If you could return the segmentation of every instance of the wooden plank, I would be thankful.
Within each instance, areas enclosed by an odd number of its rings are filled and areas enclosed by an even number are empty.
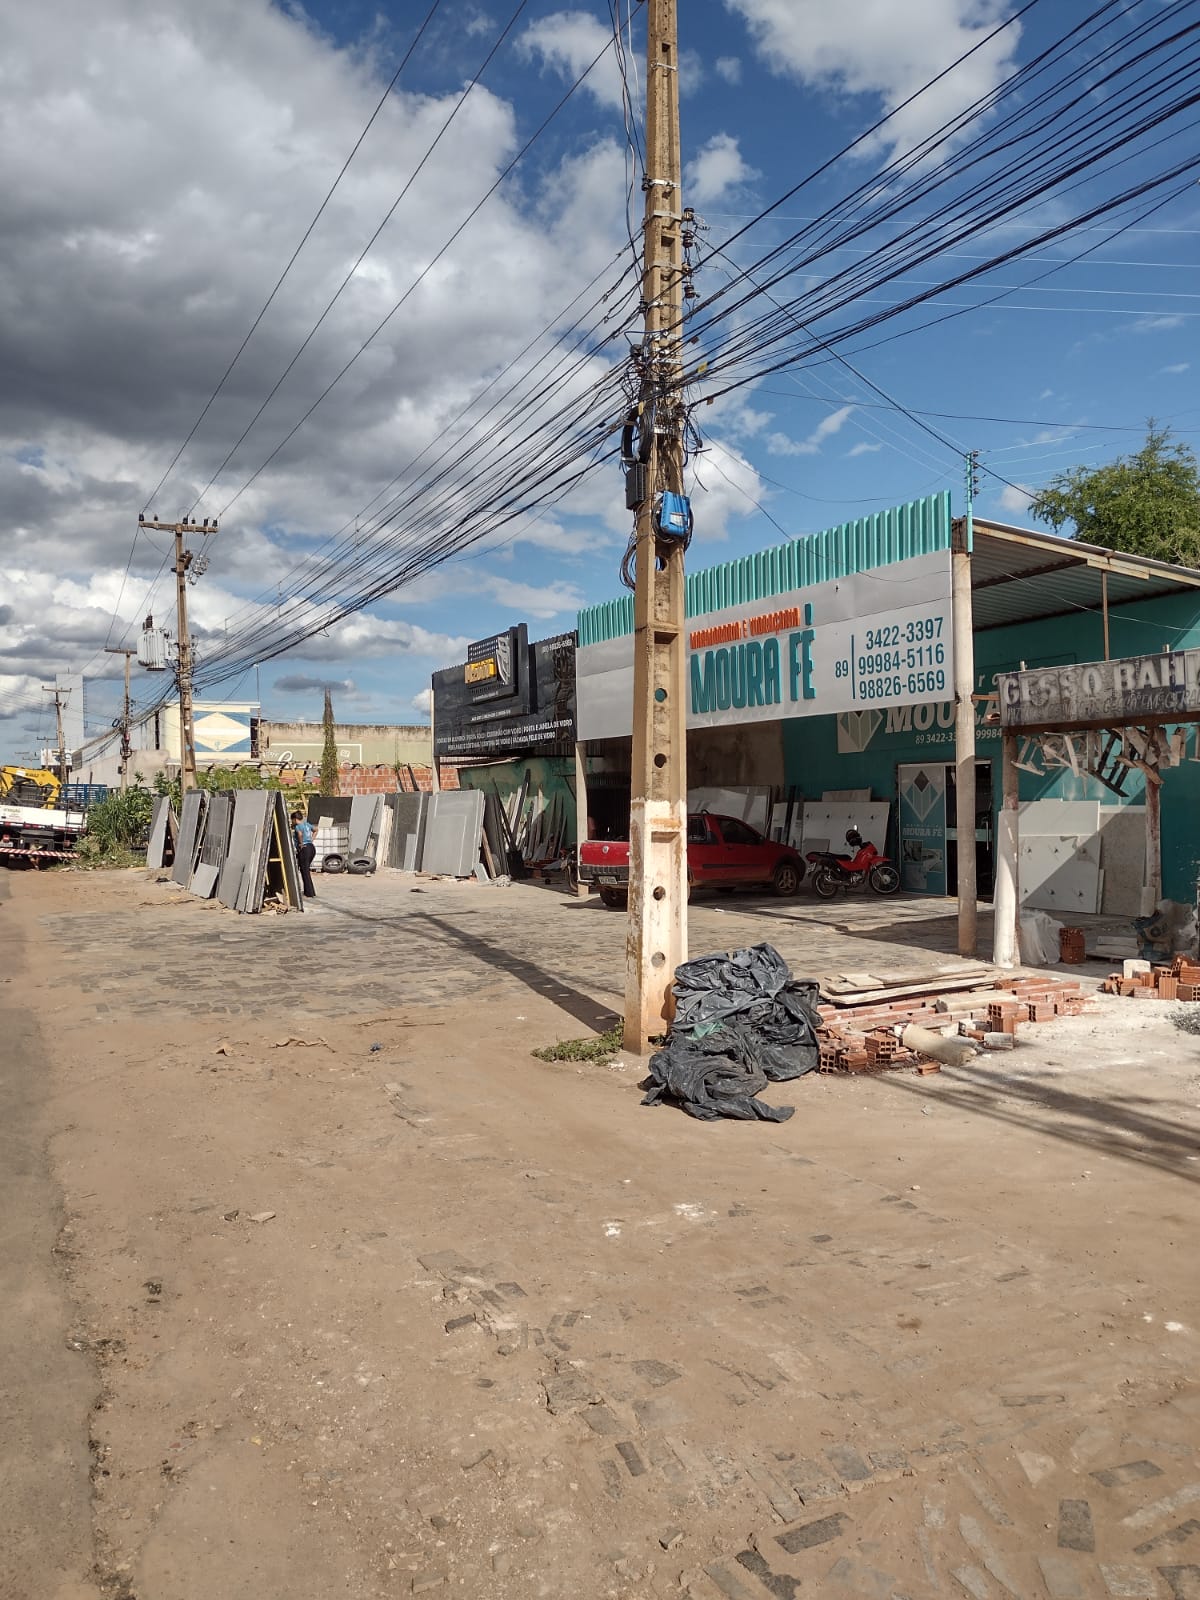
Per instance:
[[[847,993],[834,991],[821,984],[821,993],[833,1003],[841,1007],[889,1002],[896,999],[926,995],[935,997],[944,992],[991,988],[996,974],[975,973],[958,979],[940,978],[917,984],[876,990]]]

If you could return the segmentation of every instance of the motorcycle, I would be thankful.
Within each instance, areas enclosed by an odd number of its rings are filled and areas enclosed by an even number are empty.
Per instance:
[[[820,898],[832,898],[839,890],[859,887],[865,882],[874,893],[885,896],[896,893],[902,884],[897,868],[869,842],[864,842],[857,830],[848,830],[845,840],[854,853],[849,856],[813,851],[805,857],[812,866],[812,887]]]

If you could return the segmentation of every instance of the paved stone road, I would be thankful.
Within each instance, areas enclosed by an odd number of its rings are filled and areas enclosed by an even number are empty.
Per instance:
[[[106,1395],[94,1431],[100,1564],[112,1595],[144,1600],[437,1592],[764,1600],[801,1593],[1011,1600],[1200,1600],[1200,1402],[1194,1367],[1200,1304],[1193,1258],[1200,1054],[1152,1004],[1053,1023],[1005,1061],[932,1079],[810,1080],[771,1093],[799,1107],[785,1125],[705,1125],[637,1106],[635,1065],[531,1065],[529,1045],[582,1032],[611,1015],[625,934],[622,917],[544,890],[421,883],[391,875],[327,883],[313,915],[241,920],[130,876],[76,908],[60,893],[39,920],[61,1007],[63,1048],[96,1047],[64,1077],[59,1155],[78,1293]],[[954,926],[938,905],[705,902],[693,907],[693,950],[773,939],[798,972],[944,962]]]

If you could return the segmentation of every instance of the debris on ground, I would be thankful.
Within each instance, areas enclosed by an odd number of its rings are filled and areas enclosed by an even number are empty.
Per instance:
[[[1197,913],[1193,906],[1163,898],[1149,915],[1135,919],[1132,925],[1138,941],[1138,953],[1141,958],[1156,962],[1165,962],[1174,954],[1181,952],[1194,957],[1197,953]]]
[[[1149,959],[1125,960],[1121,973],[1111,972],[1100,986],[1102,992],[1132,998],[1195,1003],[1200,1000],[1200,963],[1185,954],[1176,954],[1170,964],[1152,965]]]
[[[911,1067],[919,1071],[930,1055],[909,1045],[910,1028],[939,1037],[950,1033],[988,1050],[1012,1048],[1017,1027],[1026,1023],[1048,1021],[1059,1015],[1080,1015],[1086,1007],[1081,985],[1075,980],[1050,976],[1013,979],[1000,988],[994,980],[979,982],[979,968],[962,969],[973,977],[970,988],[943,970],[920,984],[905,980],[865,1001],[840,992],[836,984],[822,982],[822,992],[832,1000],[819,1006],[821,1071],[871,1072]]]
[[[274,1048],[285,1048],[291,1046],[313,1047],[322,1046],[332,1051],[333,1047],[322,1037],[308,1039],[296,1036],[290,1036],[274,1041]]]
[[[908,1024],[901,1036],[903,1046],[918,1056],[947,1065],[960,1066],[973,1059],[977,1052],[977,1043],[969,1037],[937,1034],[916,1024]]]
[[[764,1106],[756,1098],[769,1081],[788,1080],[808,1071],[862,1073],[908,1068],[922,1075],[965,1064],[981,1051],[1013,1049],[1018,1026],[1084,1012],[1085,1000],[1079,982],[1052,976],[1016,978],[999,988],[994,969],[975,964],[943,968],[924,974],[845,973],[818,982],[793,980],[782,957],[768,944],[722,956],[705,957],[678,967],[674,989],[678,1012],[664,1048],[651,1058],[644,1104],[675,1103],[696,1117],[783,1120],[795,1109]]]
[[[652,1057],[643,1104],[673,1103],[698,1119],[786,1120],[795,1108],[769,1106],[756,1099],[769,1081],[790,1081],[819,1066],[817,983],[794,980],[784,960],[772,946],[766,943],[727,954],[704,957],[679,965],[675,975],[676,1016],[663,1048]]]

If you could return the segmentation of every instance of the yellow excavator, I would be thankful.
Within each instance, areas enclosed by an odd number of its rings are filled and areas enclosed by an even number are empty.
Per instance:
[[[0,767],[0,803],[12,806],[53,809],[58,806],[62,786],[59,777],[50,770],[7,765]]]

